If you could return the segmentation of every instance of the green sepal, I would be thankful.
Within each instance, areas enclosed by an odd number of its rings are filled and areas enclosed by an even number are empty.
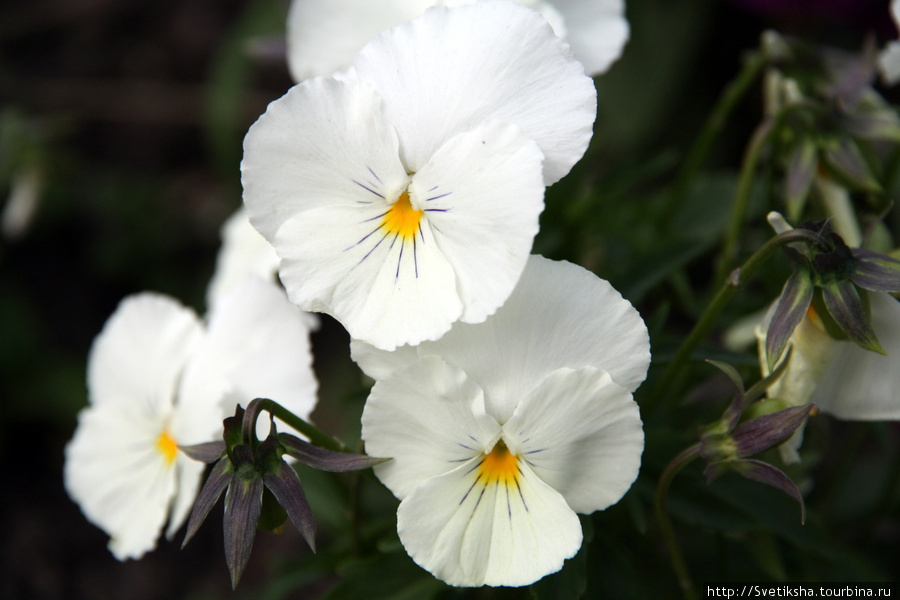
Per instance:
[[[794,271],[787,281],[777,302],[766,336],[766,358],[769,371],[774,371],[775,367],[796,327],[803,319],[813,299],[815,288],[811,272],[802,262],[794,261]]]
[[[828,283],[822,287],[822,297],[828,312],[834,319],[848,338],[862,348],[885,355],[886,353],[878,341],[871,325],[871,318],[861,298],[852,282],[846,281],[835,281]]]

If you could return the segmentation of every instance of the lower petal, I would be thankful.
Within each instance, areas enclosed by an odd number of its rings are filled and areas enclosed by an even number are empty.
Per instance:
[[[276,248],[282,259],[280,274],[291,300],[306,310],[331,313],[347,329],[351,337],[363,340],[383,349],[392,350],[398,346],[439,338],[459,317],[462,310],[453,270],[436,245],[430,229],[423,223],[419,233],[410,239],[387,233],[377,224],[383,210],[376,207],[328,207],[311,210],[284,223],[276,237]]]
[[[883,355],[863,349],[849,342],[836,343],[837,348],[815,389],[812,399],[822,411],[847,420],[900,420],[900,399],[897,394],[900,384],[900,312],[900,302],[885,293],[869,293],[872,325],[887,355]]]
[[[450,472],[426,481],[401,503],[398,512],[398,532],[405,549],[417,563],[443,581],[456,586],[525,586],[560,569],[566,559],[571,558],[581,546],[582,534],[579,520],[562,496],[541,481],[528,466],[520,461],[521,470],[514,483],[499,481],[486,482],[479,475],[477,458]]]

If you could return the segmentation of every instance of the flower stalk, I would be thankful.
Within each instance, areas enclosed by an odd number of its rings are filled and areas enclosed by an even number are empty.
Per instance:
[[[742,266],[734,270],[716,293],[674,356],[652,391],[649,400],[650,405],[659,403],[663,406],[671,404],[678,395],[672,392],[678,387],[678,381],[683,375],[683,368],[690,355],[700,342],[709,332],[716,320],[739,286],[756,272],[778,248],[797,242],[819,244],[819,239],[815,233],[808,231],[802,233],[795,229],[777,235],[769,240],[748,258]]]
[[[687,448],[677,455],[664,469],[658,482],[654,502],[655,515],[660,529],[660,533],[669,552],[670,559],[685,600],[695,600],[697,596],[695,587],[682,553],[667,508],[667,502],[669,489],[674,478],[681,470],[700,455],[700,444],[698,443]]]

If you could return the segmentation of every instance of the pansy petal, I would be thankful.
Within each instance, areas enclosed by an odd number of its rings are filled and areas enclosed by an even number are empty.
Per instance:
[[[409,172],[418,172],[447,140],[459,133],[472,130],[481,123],[497,120],[514,124],[539,145],[545,156],[544,181],[548,185],[562,178],[582,156],[590,140],[596,111],[596,92],[591,79],[584,75],[583,67],[538,13],[510,2],[483,2],[453,9],[433,7],[420,17],[377,35],[353,60],[357,79],[375,87],[383,99],[387,117],[397,130],[404,164]]]
[[[308,328],[305,315],[289,301],[284,292],[273,283],[250,276],[217,304],[210,315],[207,338],[185,371],[177,415],[179,427],[184,431],[179,438],[182,444],[197,443],[212,440],[221,429],[221,420],[233,412],[236,404],[246,405],[256,397],[271,398],[304,419],[309,415],[316,403],[317,382],[313,373]],[[268,431],[266,419],[259,419],[259,434],[264,437]]]
[[[410,188],[410,196],[414,204],[423,210],[436,242],[456,273],[458,292],[465,306],[461,319],[466,322],[481,322],[504,302],[514,287],[527,261],[543,207],[544,186],[541,174],[542,155],[536,144],[512,125],[494,122],[449,139],[413,178]]]
[[[432,0],[338,0],[294,0],[289,9],[287,21],[287,59],[291,74],[295,81],[317,76],[326,76],[349,66],[355,54],[376,33],[417,16],[432,4]]]
[[[362,437],[366,443],[366,452],[371,456],[393,459],[375,467],[376,476],[399,498],[405,498],[422,480],[451,471],[462,463],[491,449],[501,433],[499,425],[484,412],[483,392],[460,370],[443,362],[440,358],[431,356],[392,373],[390,377],[376,382],[365,405],[362,417]]]
[[[254,274],[263,279],[274,279],[280,261],[273,246],[252,227],[245,208],[241,208],[225,221],[221,229],[222,244],[217,257],[216,268],[207,289],[207,305],[210,309],[217,300],[245,279],[247,275]]]
[[[383,351],[370,344],[351,338],[350,347],[352,360],[362,369],[364,373],[373,379],[377,380],[385,378],[392,372],[417,360],[419,346],[411,346],[407,345],[399,347],[393,351]]]
[[[291,300],[306,310],[329,313],[342,323],[351,336],[388,350],[403,344],[411,344],[440,337],[462,313],[462,304],[457,293],[454,272],[436,244],[432,230],[422,220],[417,231],[409,238],[387,231],[381,222],[386,213],[384,206],[318,208],[287,222],[279,231],[276,244],[283,259],[281,275]]]
[[[173,299],[154,293],[142,293],[123,300],[95,340],[88,358],[88,387],[91,404],[97,405],[109,402],[124,403],[135,401],[153,403],[153,411],[160,415],[171,409],[171,404],[182,369],[202,338],[202,326],[194,313]]]
[[[166,529],[166,537],[171,540],[175,534],[186,521],[190,513],[201,486],[206,465],[189,457],[180,452],[176,459],[176,475],[177,481],[175,497],[172,502],[168,525]]]
[[[503,426],[510,450],[532,467],[541,480],[562,494],[571,508],[577,512],[586,514],[603,509],[617,502],[631,486],[638,474],[644,439],[639,410],[630,393],[612,381],[607,372],[590,367],[577,370],[561,369],[551,374],[530,394],[522,399],[513,417]]]
[[[450,472],[427,480],[402,501],[398,510],[398,532],[405,549],[418,564],[440,579],[457,586],[524,586],[559,570],[566,559],[574,556],[582,542],[581,526],[577,516],[561,495],[541,481],[527,464],[523,464],[515,482],[489,480],[483,476],[475,459]]]
[[[886,293],[870,293],[869,298],[873,329],[877,332],[886,356],[865,350],[850,342],[835,343],[836,349],[811,399],[821,411],[848,420],[900,420],[900,399],[897,394],[900,384],[900,303]]]
[[[607,370],[614,382],[632,392],[645,378],[650,359],[648,332],[638,312],[608,283],[581,267],[562,261],[553,261],[532,255],[516,288],[505,304],[482,325],[458,324],[440,340],[421,345],[419,354],[440,354],[448,363],[457,365],[485,390],[488,412],[502,423],[511,416],[516,404],[538,386],[549,373],[564,367],[576,369],[587,366]]]
[[[584,66],[586,73],[596,75],[604,72],[620,57],[625,44],[629,38],[629,25],[624,15],[625,9],[624,0],[553,0],[553,7],[563,16],[566,29],[565,37],[576,57]]]
[[[609,283],[577,265],[532,255],[513,293],[497,312],[481,324],[458,323],[438,341],[421,343],[416,349],[404,349],[399,353],[388,353],[356,340],[351,341],[352,356],[370,377],[381,378],[391,369],[411,362],[418,355],[435,354],[460,367],[485,390],[490,414],[502,422],[510,417],[518,400],[527,395],[550,373],[562,367],[577,368],[592,366],[609,372],[615,382],[631,392],[644,380],[650,360],[649,337],[641,316]]]
[[[880,55],[878,59],[878,68],[883,82],[889,86],[895,85],[900,79],[900,42],[894,41],[889,41]]]
[[[64,481],[67,492],[79,505],[86,518],[111,536],[109,548],[118,560],[136,559],[154,548],[167,516],[169,505],[175,493],[176,469],[157,445],[164,422],[148,408],[149,404],[136,402],[131,405],[107,404],[89,407],[81,412],[75,434],[65,451]]]
[[[241,165],[244,204],[254,227],[270,242],[274,242],[276,232],[284,222],[303,211],[324,206],[354,206],[397,198],[408,183],[408,176],[398,157],[398,142],[396,134],[383,115],[382,101],[372,89],[357,82],[344,83],[330,79],[317,78],[303,82],[269,105],[266,111],[250,128],[244,140],[244,156]]]

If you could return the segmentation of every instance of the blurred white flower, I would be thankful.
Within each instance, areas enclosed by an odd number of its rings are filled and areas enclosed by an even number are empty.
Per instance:
[[[440,340],[389,353],[358,341],[352,342],[353,357],[375,382],[361,420],[368,454],[393,459],[375,467],[376,476],[402,501],[398,510],[398,533],[412,559],[439,578],[456,586],[527,585],[558,569],[581,547],[582,533],[576,513],[588,514],[616,503],[637,477],[644,443],[638,407],[630,394],[645,378],[650,356],[647,330],[637,311],[606,282],[578,266],[532,256],[515,291],[503,306],[482,324],[457,324]]]
[[[251,226],[246,210],[242,207],[226,220],[221,229],[222,244],[217,256],[216,267],[207,289],[207,306],[211,308],[222,298],[227,297],[229,293],[249,276],[255,276],[265,281],[272,281],[276,279],[280,261],[273,246]],[[311,313],[302,312],[311,331],[317,330],[319,326],[318,316]]]
[[[878,66],[883,82],[888,85],[893,85],[900,81],[900,41],[894,40],[890,40],[882,51],[878,59]],[[891,0],[890,10],[893,21],[896,28],[900,28],[900,0]]]
[[[273,280],[277,274],[279,259],[272,245],[252,227],[245,209],[241,208],[225,221],[221,229],[222,244],[217,257],[215,270],[207,289],[207,307],[213,307],[217,300],[225,296],[239,283],[252,274],[264,280]]]
[[[453,9],[433,8],[420,17],[379,35],[358,54],[351,70],[339,79],[318,78],[302,82],[272,104],[246,135],[241,169],[245,203],[253,225],[273,245],[281,259],[280,276],[291,299],[305,310],[331,313],[353,336],[385,349],[441,337],[455,321],[480,322],[496,310],[511,292],[527,260],[543,206],[544,187],[564,176],[583,154],[589,142],[596,109],[596,93],[591,80],[536,13],[510,2],[488,2]]]
[[[124,299],[93,344],[88,361],[89,406],[81,412],[75,435],[65,450],[64,486],[89,520],[110,535],[109,549],[119,560],[138,558],[155,547],[159,534],[168,519],[167,535],[171,537],[186,520],[200,483],[205,464],[189,459],[178,447],[221,439],[222,420],[234,412],[235,403],[247,404],[256,397],[271,397],[303,418],[309,415],[315,404],[317,384],[311,368],[312,359],[304,316],[274,284],[250,277],[214,306],[205,325],[193,312],[169,297],[146,292]],[[269,424],[261,423],[264,435]]]
[[[355,54],[377,33],[419,16],[430,6],[441,5],[450,7],[472,4],[474,0],[333,0],[293,0],[288,15],[287,30],[288,64],[295,81],[317,76],[328,76],[349,66]],[[592,76],[606,71],[620,56],[629,36],[629,26],[624,14],[624,0],[517,0],[521,4],[538,11],[547,21],[558,36],[567,40],[576,58],[584,65],[586,73]]]

